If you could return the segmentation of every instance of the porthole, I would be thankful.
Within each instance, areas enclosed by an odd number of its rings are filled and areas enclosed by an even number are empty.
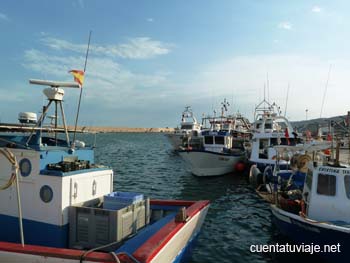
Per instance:
[[[26,158],[23,158],[19,163],[19,167],[21,175],[21,176],[26,177],[30,175],[32,168],[32,166],[30,160]]]
[[[41,187],[40,192],[40,197],[43,202],[48,203],[53,199],[53,192],[51,187],[47,185],[45,185]]]

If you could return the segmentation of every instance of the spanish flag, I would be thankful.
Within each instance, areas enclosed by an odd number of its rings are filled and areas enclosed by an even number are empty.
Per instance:
[[[84,86],[83,85],[84,79],[84,71],[80,70],[72,70],[68,72],[71,73],[74,77],[74,81],[78,83],[79,83],[80,87]]]

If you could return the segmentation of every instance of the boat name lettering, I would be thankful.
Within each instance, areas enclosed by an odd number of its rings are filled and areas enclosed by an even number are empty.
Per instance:
[[[350,175],[350,170],[343,170],[343,172],[342,170],[343,174]]]
[[[328,168],[320,167],[319,170],[321,172],[327,172],[339,174],[339,170],[337,169]]]

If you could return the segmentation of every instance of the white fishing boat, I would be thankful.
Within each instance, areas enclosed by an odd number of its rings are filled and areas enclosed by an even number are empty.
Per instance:
[[[350,182],[350,167],[347,165],[340,165],[338,159],[331,164],[310,158],[310,160],[307,164],[307,169],[303,186],[295,191],[284,191],[276,192],[275,202],[271,206],[273,220],[280,232],[299,244],[317,246],[317,251],[312,251],[319,255],[329,259],[333,262],[346,262],[350,255]],[[316,157],[312,153],[311,157]]]
[[[170,133],[166,134],[175,150],[179,149],[179,148],[187,138],[188,136],[192,136],[192,135],[196,136],[200,131],[201,129],[201,125],[194,116],[192,110],[190,106],[186,106],[185,109],[182,114],[181,120],[180,127],[176,128],[175,129],[173,133]]]
[[[250,183],[255,187],[263,183],[263,178],[270,175],[271,177],[277,154],[276,150],[273,146],[282,145],[294,145],[299,142],[298,133],[294,131],[292,126],[288,119],[283,116],[281,116],[279,107],[274,103],[272,104],[265,100],[263,100],[255,109],[253,129],[253,136],[249,161],[251,165],[249,176]],[[288,165],[288,161],[281,159],[280,164]]]
[[[236,170],[242,170],[247,157],[247,154],[245,148],[245,142],[249,141],[250,137],[250,125],[248,120],[239,114],[232,116],[224,116],[224,114],[227,110],[226,99],[223,105],[221,117],[209,117],[203,118],[203,125],[207,122],[211,125],[209,128],[203,130],[198,136],[194,136],[190,138],[179,151],[180,156],[189,164],[192,174],[199,176],[216,176],[230,173]]]
[[[79,84],[53,81],[30,80],[30,83],[50,86],[43,90],[49,101],[39,119],[35,121],[34,114],[21,114],[22,123],[14,125],[5,124],[0,126],[0,172],[0,262],[61,262],[69,263],[88,262],[131,262],[135,263],[148,262],[180,262],[186,259],[197,237],[209,207],[209,201],[153,200],[138,193],[113,192],[113,170],[109,167],[97,164],[94,158],[94,147],[70,139],[63,109],[64,88],[79,88]],[[44,127],[43,124],[51,105],[55,105],[55,127]],[[61,111],[62,126],[58,125],[58,111]],[[29,117],[28,121],[22,119]]]

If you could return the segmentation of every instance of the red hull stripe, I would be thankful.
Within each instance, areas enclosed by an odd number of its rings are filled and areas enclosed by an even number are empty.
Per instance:
[[[185,224],[172,221],[163,227],[154,235],[148,240],[138,249],[137,249],[133,255],[135,257],[141,262],[149,262],[183,226]],[[85,251],[84,250],[70,249],[57,248],[32,245],[26,245],[23,247],[19,243],[0,242],[0,251],[5,251],[14,253],[18,253],[60,258],[78,260]],[[169,206],[169,205],[186,206],[187,216],[192,217],[209,204],[209,201],[176,201],[152,200],[150,204]],[[102,252],[92,252],[85,257],[85,260],[96,262],[115,262],[114,258],[110,254]],[[118,257],[124,263],[131,263],[133,262],[126,254]]]
[[[52,257],[68,259],[72,259],[79,260],[84,251],[80,250],[70,249],[65,249],[48,247],[31,245],[26,245],[22,248],[21,244],[15,243],[4,242],[0,242],[0,251],[5,251],[10,252],[27,254],[43,256],[48,257]],[[114,261],[111,255],[107,253],[97,252],[93,252],[84,259],[98,262],[114,262]]]
[[[141,262],[150,262],[157,254],[168,242],[173,236],[181,230],[185,223],[181,222],[176,222],[173,220],[160,229],[158,232],[149,239],[133,253],[133,256]],[[201,211],[205,207],[209,205],[208,199],[203,201],[192,202],[190,201],[169,201],[169,203],[164,203],[164,201],[159,201],[161,205],[179,205],[186,206],[191,203],[193,204],[186,208],[187,216],[192,217]],[[157,204],[158,200],[154,200],[151,204]]]

